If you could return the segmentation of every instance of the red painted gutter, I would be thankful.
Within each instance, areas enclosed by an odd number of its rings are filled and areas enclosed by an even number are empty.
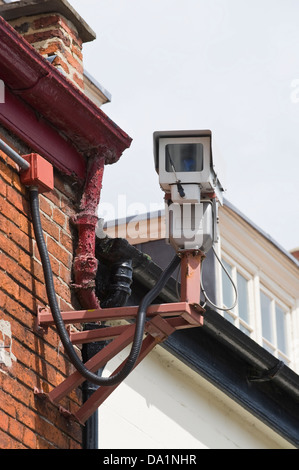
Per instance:
[[[0,78],[4,81],[7,92],[19,97],[18,114],[22,105],[29,115],[28,106],[41,115],[45,124],[49,124],[72,145],[78,153],[85,157],[96,154],[104,148],[110,150],[106,155],[106,163],[116,162],[125,149],[129,147],[132,139],[112,121],[88,98],[53,66],[49,63],[21,36],[0,16]],[[4,124],[8,121],[6,114],[5,104],[0,104],[0,122]],[[26,129],[32,142],[33,129]],[[13,116],[10,116],[10,130],[13,125]],[[20,129],[16,128],[15,133],[19,136]],[[11,112],[12,107],[6,108]],[[63,158],[56,155],[56,159]]]

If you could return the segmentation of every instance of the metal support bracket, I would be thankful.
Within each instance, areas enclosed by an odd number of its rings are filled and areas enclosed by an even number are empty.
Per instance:
[[[177,330],[203,326],[204,310],[199,304],[200,288],[200,269],[202,257],[204,256],[202,252],[187,251],[180,253],[181,259],[181,302],[153,305],[147,309],[147,319],[145,327],[145,335],[135,367],[145,358],[156,345],[162,342]],[[135,324],[128,321],[136,319],[138,312],[138,306],[62,312],[62,318],[65,324],[111,321],[116,320],[127,320],[128,324],[107,327],[99,329],[76,332],[69,332],[71,341],[74,345],[97,341],[111,340],[108,344],[85,363],[86,368],[93,372],[97,371],[133,341],[135,330]],[[74,415],[60,406],[61,413],[66,417],[74,419],[83,424],[116,388],[119,384],[112,386],[99,387]],[[54,389],[47,394],[39,390],[35,390],[36,397],[48,400],[59,407],[59,402],[64,398],[74,389],[81,385],[86,379],[76,370]],[[48,326],[54,325],[54,321],[50,311],[43,308],[38,308],[37,317],[37,329],[46,333]],[[114,376],[123,366],[124,362],[113,372]]]

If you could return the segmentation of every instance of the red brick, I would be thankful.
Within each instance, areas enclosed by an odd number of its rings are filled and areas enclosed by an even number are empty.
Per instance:
[[[82,63],[83,59],[83,55],[80,47],[79,47],[73,43],[71,46],[71,52],[78,57],[78,58]]]
[[[16,216],[18,213],[13,206],[11,206],[7,200],[2,197],[0,197],[0,212],[2,216],[4,216],[9,219],[14,221],[15,224],[16,222]]]
[[[40,195],[39,200],[40,210],[50,217],[52,217],[52,215],[53,209],[51,203],[43,196],[45,195]]]
[[[35,319],[32,315],[28,308],[22,307],[19,302],[13,299],[4,293],[5,292],[0,291],[0,308],[11,316],[17,318],[19,322],[20,322],[28,328],[33,328],[35,323]]]
[[[26,216],[29,212],[29,205],[27,201],[28,200],[25,200],[23,195],[16,190],[16,189],[12,187],[7,185],[7,198],[12,205],[21,212],[25,214]]]
[[[54,206],[59,207],[60,205],[60,195],[56,188],[54,188],[54,190],[43,195],[40,195],[39,199],[43,199],[44,198],[47,200],[51,201]],[[56,186],[56,182],[55,180],[55,184]]]
[[[42,16],[34,20],[31,25],[33,29],[41,29],[50,26],[57,25],[59,24],[60,16],[58,15],[48,15],[46,16]]]
[[[36,313],[36,300],[32,294],[32,292],[30,292],[20,286],[19,293],[19,300],[20,304],[24,306],[32,312]]]
[[[19,288],[12,280],[8,275],[8,274],[0,269],[0,285],[2,290],[13,297],[17,299],[19,299]]]
[[[82,78],[80,77],[75,73],[74,72],[72,79],[73,77],[73,79],[77,84],[78,86],[79,84],[80,88],[84,89],[84,82]]]
[[[32,239],[22,231],[18,229],[18,227],[10,220],[4,217],[3,217],[0,212],[0,231],[2,231],[8,238],[12,240],[20,247],[24,250],[28,252],[32,252]]]
[[[32,22],[32,28],[36,30],[48,28],[51,26],[54,26],[58,28],[62,28],[63,29],[66,36],[70,36],[71,39],[82,45],[82,42],[79,37],[77,33],[74,29],[69,27],[69,26],[61,16],[59,15],[51,14],[53,15],[46,15],[36,19]]]
[[[55,208],[53,210],[53,218],[54,222],[61,226],[60,227],[64,228],[66,225],[66,218],[65,214],[59,209]]]
[[[25,449],[26,447],[22,444],[7,434],[3,432],[0,429],[0,448],[3,449],[10,450]]]
[[[7,432],[8,431],[9,419],[8,415],[4,413],[4,412],[0,410],[0,427],[2,430]]]
[[[39,268],[38,264],[29,254],[24,251],[20,249],[18,250],[18,254],[19,255],[14,258],[19,261],[17,262],[28,271],[35,275],[37,277],[39,277],[42,273],[43,272],[37,268]]]
[[[83,74],[83,66],[81,62],[70,53],[67,51],[65,51],[64,56],[69,64],[74,68],[81,74]]]
[[[26,188],[20,181],[19,173],[15,172],[13,172],[12,175],[11,183],[13,187],[19,191],[25,198],[27,190]]]
[[[7,187],[5,183],[4,183],[2,179],[0,179],[0,195],[4,197],[5,199],[6,197],[6,187]]]
[[[52,271],[54,275],[59,276],[60,274],[60,265],[59,261],[50,254],[49,255],[50,262],[52,270]]]
[[[53,65],[57,66],[61,66],[65,73],[68,75],[70,74],[70,71],[68,65],[66,61],[60,57],[56,57],[53,62]]]
[[[18,358],[19,363],[23,365],[23,371],[22,382],[26,383],[27,371],[32,371],[39,375],[45,376],[47,379],[47,383],[51,384],[51,388],[55,386],[62,380],[62,374],[57,373],[57,369],[60,369],[65,375],[66,371],[65,360],[61,353],[59,354],[57,350],[53,350],[53,347],[43,346],[41,339],[40,339],[39,343],[34,344],[34,339],[32,336],[32,342],[25,343],[26,347],[21,344],[20,342],[14,341],[13,346],[13,354]],[[31,391],[27,390],[28,396],[31,396]],[[22,402],[24,403],[24,399],[22,398]],[[28,404],[25,400],[25,404],[28,405]]]
[[[55,258],[63,263],[66,267],[71,268],[71,254],[60,245],[54,240],[49,237],[47,239],[47,246],[49,251]]]
[[[33,33],[25,34],[24,37],[29,43],[33,44],[37,42],[44,41],[53,38],[55,41],[57,38],[61,39],[66,46],[69,47],[71,43],[69,38],[65,36],[61,30],[62,29],[55,28],[54,29],[46,30]]]
[[[22,440],[24,445],[31,449],[37,449],[41,447],[37,447],[37,437],[35,432],[27,428],[24,428],[23,434],[23,438]]]
[[[16,410],[15,401],[12,396],[6,393],[1,389],[0,390],[0,395],[1,409],[8,415],[12,417],[16,417]]]
[[[60,21],[59,22],[61,26],[62,26],[66,33],[71,39],[71,40],[79,45],[77,46],[82,48],[82,40],[75,29],[69,27],[68,23],[66,23],[63,17],[60,17]]]
[[[35,432],[47,438],[47,440],[57,446],[58,448],[63,449],[67,449],[68,447],[68,439],[66,435],[65,435],[61,432],[57,432],[57,431],[56,427],[52,425],[54,424],[48,422],[48,420],[44,419],[40,416],[37,416],[35,426]]]
[[[2,387],[3,391],[13,396],[16,400],[21,402],[26,405],[29,406],[32,404],[32,400],[30,400],[30,393],[28,393],[29,389],[24,388],[24,385],[11,377],[8,374],[4,376],[3,384]],[[27,372],[23,368],[23,373],[22,378],[27,376]]]
[[[66,268],[63,264],[60,263],[59,270],[59,277],[68,285],[70,285],[71,281],[71,275],[70,270]]]
[[[43,230],[44,231],[52,237],[58,241],[59,241],[60,237],[60,227],[57,225],[53,223],[53,221],[43,214],[41,213],[40,215],[41,223]]]
[[[13,177],[13,170],[9,167],[6,165],[4,161],[0,161],[0,175],[3,179],[5,181],[10,185]],[[1,152],[0,156],[3,155]],[[2,185],[3,185],[2,181],[1,184]]]
[[[36,299],[43,304],[47,305],[48,301],[45,284],[43,282],[39,282],[36,278],[35,280],[34,278],[33,283],[32,291]]]
[[[0,246],[2,250],[10,256],[16,259],[20,258],[19,257],[20,248],[10,239],[5,235],[1,232],[0,233]]]
[[[20,440],[22,440],[23,436],[23,425],[18,421],[14,418],[10,418],[9,421],[9,427],[8,432],[14,437]]]
[[[31,235],[32,229],[31,224],[26,216],[25,216],[15,208],[16,207],[0,196],[0,214],[9,220],[13,222],[14,225],[27,235]],[[0,230],[4,230],[1,228],[2,220],[1,222],[2,216],[0,222]],[[16,228],[13,229],[16,230]]]
[[[60,308],[62,312],[70,311],[74,310],[72,305],[71,304],[67,302],[62,299],[60,299]]]
[[[61,244],[68,252],[72,253],[73,251],[73,240],[70,234],[67,233],[63,230],[61,230],[60,233],[60,238],[59,240]]]
[[[49,56],[57,54],[57,52],[61,52],[63,54],[65,50],[64,44],[60,41],[54,41],[50,43],[49,43],[44,47],[39,47],[38,49],[41,55],[42,54],[44,56]]]
[[[66,283],[65,283],[59,279],[56,278],[54,281],[56,293],[58,295],[65,300],[70,300],[70,290]]]
[[[32,286],[32,278],[30,274],[19,266],[18,263],[9,257],[4,253],[0,253],[0,264],[1,268],[5,270],[11,277],[14,280],[18,283],[18,286],[21,285],[25,286],[28,290],[30,290]]]

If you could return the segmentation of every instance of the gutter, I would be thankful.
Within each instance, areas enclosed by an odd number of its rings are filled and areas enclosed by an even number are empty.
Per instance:
[[[100,109],[41,55],[0,16],[0,60],[1,66],[0,77],[4,82],[8,92],[21,100],[23,105],[27,105],[42,116],[43,121],[45,121],[70,143],[82,156],[83,160],[100,152],[105,152],[105,164],[110,164],[117,161],[125,149],[129,147],[132,139],[121,129]],[[8,125],[5,115],[5,103],[0,108],[0,122]],[[19,129],[15,128],[11,120],[8,128],[19,136]],[[82,173],[76,176],[82,177]]]
[[[207,314],[205,318],[204,327],[208,333],[220,342],[230,348],[238,356],[252,366],[252,370],[248,374],[248,381],[254,383],[272,381],[285,390],[297,401],[299,400],[299,376],[285,364],[277,359],[269,352],[250,338],[212,309],[208,309]]]

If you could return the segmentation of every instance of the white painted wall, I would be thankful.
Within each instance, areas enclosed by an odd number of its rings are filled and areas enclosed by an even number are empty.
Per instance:
[[[158,345],[150,354],[110,396],[99,408],[99,449],[106,449],[262,449],[293,448],[291,445],[198,375]],[[128,350],[109,363],[104,375],[112,373],[122,360],[126,357]]]

